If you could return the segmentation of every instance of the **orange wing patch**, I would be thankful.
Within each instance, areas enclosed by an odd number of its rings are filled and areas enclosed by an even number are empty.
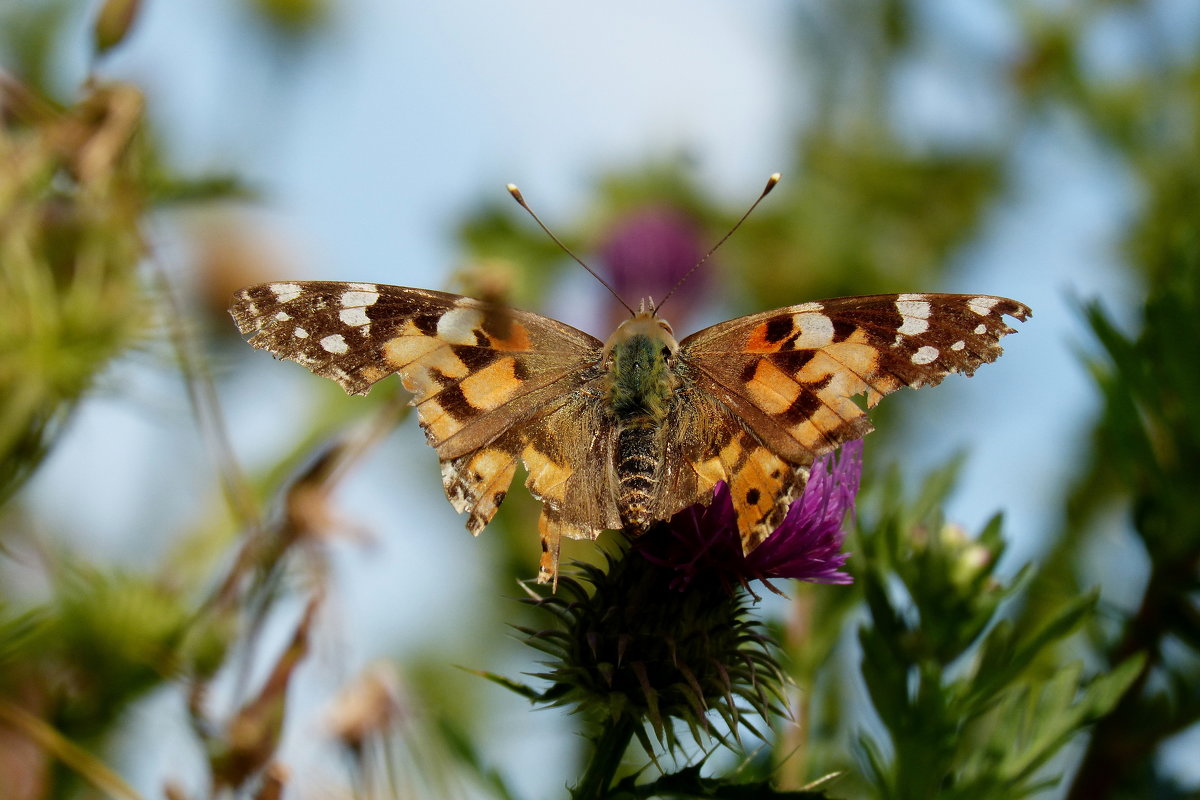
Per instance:
[[[521,389],[523,381],[518,372],[516,359],[510,356],[499,359],[463,378],[458,385],[463,397],[472,409],[479,412],[491,411],[504,404],[514,397]]]
[[[743,551],[748,554],[770,535],[782,522],[792,501],[803,485],[803,479],[798,485],[794,467],[766,448],[755,441],[729,476],[729,485],[734,508],[738,518],[738,527],[742,537]]]
[[[823,307],[821,303],[811,302],[787,309],[795,313],[775,315],[754,326],[747,332],[743,352],[762,353],[778,352],[783,349],[796,349],[796,336],[804,337],[804,347],[819,347],[832,341],[833,330],[826,315],[822,313]]]
[[[534,496],[544,501],[557,505],[562,503],[566,496],[567,484],[574,471],[573,467],[568,463],[560,463],[554,460],[552,456],[542,451],[536,444],[531,443],[526,445],[521,455],[528,471],[527,486]]]
[[[544,505],[538,522],[541,551],[538,579],[539,583],[553,582],[555,590],[557,585],[558,568],[562,538],[583,539],[596,539],[602,530],[586,526],[580,526],[565,519],[561,513],[548,505]]]
[[[503,501],[515,473],[518,457],[514,448],[493,446],[442,463],[443,482],[446,494],[456,511],[469,514],[466,527],[473,535],[477,535],[492,518]]]
[[[749,379],[744,384],[747,397],[763,410],[771,414],[781,414],[787,411],[798,398],[802,390],[795,377],[785,372],[765,357],[751,364]]]

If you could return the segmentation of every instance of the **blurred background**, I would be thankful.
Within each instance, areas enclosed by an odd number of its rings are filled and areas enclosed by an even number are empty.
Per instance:
[[[881,0],[571,4],[301,0],[9,0],[0,7],[0,113],[4,126],[3,219],[6,321],[0,323],[3,603],[6,643],[37,640],[39,611],[78,627],[53,634],[79,685],[108,684],[111,696],[54,716],[58,730],[87,745],[146,796],[198,796],[220,770],[211,766],[232,720],[267,729],[302,796],[352,795],[364,750],[344,718],[400,729],[381,758],[423,767],[414,796],[490,796],[499,779],[515,797],[555,797],[578,768],[579,740],[568,719],[505,694],[457,666],[514,674],[536,668],[505,626],[525,613],[514,600],[536,567],[535,505],[519,490],[477,541],[444,499],[435,460],[393,380],[361,398],[243,344],[225,310],[234,289],[270,279],[356,280],[443,289],[512,302],[606,337],[616,319],[608,293],[551,244],[503,191],[513,181],[548,226],[635,302],[661,295],[731,226],[775,170],[784,182],[666,309],[679,335],[742,313],[825,297],[879,292],[958,291],[1012,296],[1035,309],[998,363],[929,391],[896,395],[882,405],[866,450],[867,478],[895,468],[911,486],[932,468],[963,457],[946,517],[972,531],[1001,511],[1009,542],[1000,573],[1041,564],[1025,609],[1100,587],[1102,612],[1079,646],[1093,668],[1143,605],[1156,561],[1129,510],[1140,483],[1124,480],[1104,427],[1118,405],[1102,380],[1107,355],[1084,309],[1097,300],[1114,336],[1138,337],[1153,299],[1196,259],[1200,145],[1200,6],[1188,0]],[[103,635],[150,641],[141,625],[213,667],[202,698],[172,679],[180,666],[143,653],[138,676],[93,662],[98,609],[124,609]],[[1146,738],[1151,785],[1189,791],[1200,784],[1200,736],[1186,712]],[[355,692],[379,692],[366,707],[392,711],[384,721],[353,718]],[[21,707],[37,717],[51,694],[25,679]],[[1179,662],[1194,669],[1193,638],[1168,629]],[[286,721],[258,722],[248,708],[282,703],[286,688]],[[1189,438],[1166,418],[1152,439],[1160,449]],[[189,625],[200,601],[213,615],[200,635]],[[789,603],[771,598],[762,613],[784,618]],[[843,753],[809,769],[852,766]],[[593,558],[586,543],[563,556]]]

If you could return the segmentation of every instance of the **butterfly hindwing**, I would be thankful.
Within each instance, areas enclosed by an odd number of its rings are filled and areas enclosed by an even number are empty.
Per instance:
[[[802,491],[807,475],[807,466],[791,463],[765,445],[715,393],[692,384],[680,388],[678,402],[673,405],[664,427],[673,433],[666,438],[659,479],[660,489],[652,515],[655,519],[669,519],[677,512],[693,504],[711,502],[716,483],[727,483],[742,528],[744,549],[749,552],[778,527],[794,498]]]
[[[441,461],[443,483],[447,497],[456,511],[467,514],[466,528],[474,535],[478,535],[492,518],[505,498],[520,458],[520,447],[514,436],[508,436],[464,455]]]
[[[522,459],[528,473],[526,485],[532,495],[543,503],[539,527],[542,549],[539,579],[548,580],[556,574],[561,538],[596,538],[602,530],[621,528],[615,468],[617,430],[607,415],[598,390],[600,371],[594,367],[584,372],[583,390],[565,395],[550,403],[524,427]]]

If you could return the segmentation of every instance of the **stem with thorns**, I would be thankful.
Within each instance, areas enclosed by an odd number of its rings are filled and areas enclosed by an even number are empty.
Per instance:
[[[605,720],[603,730],[595,740],[595,746],[584,775],[571,794],[573,800],[597,800],[606,797],[634,733],[635,722],[627,715],[620,715],[615,719],[610,718]]]

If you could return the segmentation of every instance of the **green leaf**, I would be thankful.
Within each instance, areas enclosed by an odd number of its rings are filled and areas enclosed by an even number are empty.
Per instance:
[[[1005,620],[999,623],[985,639],[980,650],[979,663],[971,682],[963,686],[964,692],[962,702],[970,717],[990,707],[992,698],[1026,669],[1046,648],[1064,638],[1081,625],[1093,612],[1099,594],[1094,591],[1070,603],[1032,634],[1024,636]]]
[[[483,678],[507,689],[533,702],[541,702],[546,699],[545,695],[529,686],[504,676],[488,671],[474,669],[462,666],[456,665],[458,669]]]

